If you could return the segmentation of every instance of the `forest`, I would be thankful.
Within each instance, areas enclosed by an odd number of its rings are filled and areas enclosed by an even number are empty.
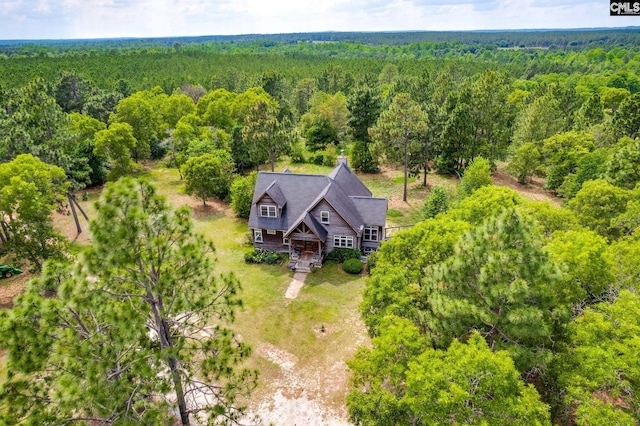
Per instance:
[[[21,263],[35,275],[12,309],[0,312],[0,346],[8,351],[0,401],[0,420],[7,424],[99,424],[163,423],[176,413],[183,425],[205,413],[210,423],[238,423],[244,416],[239,396],[255,388],[258,372],[242,366],[251,351],[226,324],[243,301],[236,277],[215,272],[210,258],[213,247],[194,231],[188,208],[172,209],[140,175],[150,160],[178,170],[186,191],[206,204],[211,198],[228,202],[238,218],[248,217],[256,170],[275,170],[276,161],[333,166],[341,149],[349,156],[350,166],[361,175],[375,175],[388,168],[402,169],[403,201],[407,201],[407,183],[413,178],[428,194],[417,224],[392,236],[368,260],[360,313],[372,341],[346,362],[352,373],[346,404],[350,422],[361,425],[493,424],[630,425],[640,424],[640,299],[640,39],[640,30],[633,29],[508,32],[323,33],[187,38],[0,42],[0,243],[4,260]],[[91,245],[68,242],[54,227],[52,212],[77,213],[74,200],[94,188],[104,188],[90,225]],[[491,184],[493,172],[508,172],[516,189],[542,185],[554,202],[531,200],[513,189]],[[197,389],[212,400],[207,406],[189,407],[188,395]],[[435,175],[454,179],[456,188],[433,184]]]

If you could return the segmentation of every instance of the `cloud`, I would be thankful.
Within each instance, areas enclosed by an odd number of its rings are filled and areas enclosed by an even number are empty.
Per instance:
[[[635,17],[609,17],[608,5],[596,1],[579,2],[563,0],[299,0],[143,0],[0,0],[0,39],[41,38],[153,37],[160,36],[337,31],[457,30],[535,28],[590,27],[638,25],[640,21]]]

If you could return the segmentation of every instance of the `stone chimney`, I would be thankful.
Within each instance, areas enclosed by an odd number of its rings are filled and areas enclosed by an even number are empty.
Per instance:
[[[337,160],[338,164],[338,165],[343,164],[348,167],[348,159],[344,154],[344,149],[342,149],[340,155]]]

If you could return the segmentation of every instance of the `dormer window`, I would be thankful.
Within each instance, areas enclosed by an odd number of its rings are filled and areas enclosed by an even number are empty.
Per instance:
[[[276,206],[272,205],[266,205],[262,204],[264,205],[260,205],[260,216],[263,217],[268,217],[273,218],[277,217],[277,210]]]
[[[328,211],[321,211],[320,213],[321,223],[324,224],[330,224],[330,212]]]

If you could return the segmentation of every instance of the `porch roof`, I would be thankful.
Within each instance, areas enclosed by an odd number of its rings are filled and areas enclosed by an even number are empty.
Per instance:
[[[327,229],[311,214],[307,213],[300,221],[289,228],[284,236],[289,238],[291,234],[297,229],[300,224],[304,223],[309,229],[319,240],[324,242],[328,233]]]

